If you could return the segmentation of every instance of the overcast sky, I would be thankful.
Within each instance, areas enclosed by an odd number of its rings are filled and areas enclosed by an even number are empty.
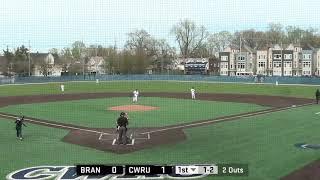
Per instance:
[[[320,1],[316,0],[214,0],[193,0],[193,1],[181,0],[72,0],[3,0],[0,6],[0,49],[5,48],[8,44],[9,48],[13,48],[22,44],[28,45],[29,39],[32,50],[44,52],[53,47],[60,48],[71,46],[72,42],[78,40],[82,40],[87,44],[101,44],[105,46],[113,45],[116,40],[118,46],[123,46],[127,38],[126,34],[134,30],[142,28],[146,30],[152,35],[158,38],[165,38],[174,46],[174,37],[169,33],[172,26],[180,20],[187,18],[194,21],[199,25],[203,25],[211,32],[215,32],[226,30],[232,32],[249,28],[254,28],[260,30],[265,30],[270,22],[281,23],[285,25],[294,25],[306,28],[311,27],[320,28]]]

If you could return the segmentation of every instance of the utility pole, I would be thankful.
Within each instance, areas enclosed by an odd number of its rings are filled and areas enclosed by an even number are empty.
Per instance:
[[[242,65],[241,59],[242,55],[241,57],[242,42],[242,38],[241,40],[242,36],[240,32],[240,44],[239,45],[240,49],[239,50],[239,54],[238,59],[235,60],[237,60],[236,63],[237,63],[236,66],[236,71],[237,73],[237,68],[239,68],[238,65],[239,67],[238,61],[239,59]],[[241,69],[241,66],[240,67]]]
[[[117,70],[118,68],[117,72],[118,71],[117,73],[120,73],[120,58],[118,58],[117,49],[117,39],[115,39],[114,48],[115,53],[114,51],[117,60],[118,66]]]
[[[284,61],[283,53],[282,49],[283,51],[282,37],[281,39],[281,49],[280,47],[281,51],[281,76],[284,76],[284,71],[283,73],[284,70],[284,68],[283,65],[284,67],[284,63],[283,59]]]
[[[80,51],[80,58],[82,58],[83,68],[82,70],[84,78],[85,80],[85,59],[86,58],[82,57],[82,51]],[[82,43],[83,45],[83,41],[81,41]],[[79,47],[79,49],[80,49],[80,48]]]
[[[28,56],[29,64],[28,65],[29,69],[28,67],[29,71],[29,76],[31,76],[31,64],[30,53],[31,49],[30,44],[30,40],[28,41],[29,45]]]

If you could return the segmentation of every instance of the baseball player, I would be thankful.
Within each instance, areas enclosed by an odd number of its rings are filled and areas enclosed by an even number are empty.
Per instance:
[[[318,88],[315,94],[316,100],[317,105],[319,103],[320,93],[319,89]]]
[[[61,84],[60,87],[62,93],[64,94],[64,89],[65,91],[64,84]]]
[[[133,91],[133,100],[132,98],[133,102],[134,103],[138,101],[139,91],[137,89]]]
[[[17,118],[15,122],[16,126],[16,132],[17,138],[21,140],[23,139],[22,136],[22,125],[26,127],[26,126],[23,121],[24,121],[24,116],[20,117],[22,118]]]
[[[195,90],[193,86],[190,91],[191,91],[191,98],[194,99],[195,99]]]
[[[117,120],[117,124],[118,138],[117,140],[118,144],[122,144],[126,145],[127,143],[128,138],[126,134],[127,130],[128,121],[127,114],[123,112],[122,113],[121,111],[120,116]]]

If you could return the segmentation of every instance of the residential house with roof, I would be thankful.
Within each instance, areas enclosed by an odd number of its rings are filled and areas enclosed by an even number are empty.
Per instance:
[[[312,76],[314,74],[313,69],[313,50],[309,49],[305,49],[301,51],[301,76]]]
[[[259,75],[264,75],[264,76],[268,75],[268,56],[269,48],[265,47],[266,48],[262,48],[256,51],[256,74]]]
[[[248,46],[244,44],[239,52],[235,54],[236,70],[236,74],[237,76],[242,75],[252,75],[256,74],[256,51],[252,49]]]
[[[99,56],[95,56],[90,58],[87,64],[88,68],[88,72],[91,74],[105,74],[106,72],[106,64],[104,58]]]
[[[313,71],[315,76],[320,76],[320,48],[314,48],[313,53],[314,51],[313,58],[313,66],[314,64],[313,68]]]
[[[292,47],[289,49],[293,50],[293,54],[292,71],[292,75],[295,76],[301,76],[301,55],[302,47],[301,49],[300,45],[297,44],[289,46]]]
[[[31,62],[34,66],[31,75],[36,76],[59,76],[61,75],[62,67],[56,64],[55,65],[55,60],[54,56],[50,53],[40,53],[36,52],[38,53],[30,53],[30,56]]]
[[[213,58],[209,58],[209,66],[210,74],[213,75],[220,75],[220,59],[215,57],[211,57]]]
[[[239,47],[238,47],[234,45],[231,45],[227,47],[223,52],[219,52],[220,71],[220,75],[225,76],[235,76],[236,74],[237,69],[236,66],[236,53],[239,53]]]
[[[286,45],[281,44],[283,45],[275,44],[271,50],[271,57],[272,57],[269,61],[269,63],[270,61],[272,66],[269,66],[269,69],[272,69],[271,73],[268,75],[277,76],[292,76],[292,74],[293,68],[292,70],[293,64],[293,51],[292,47],[294,46]]]

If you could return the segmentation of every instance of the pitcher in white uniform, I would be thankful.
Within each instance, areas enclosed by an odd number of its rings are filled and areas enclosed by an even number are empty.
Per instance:
[[[195,90],[193,86],[190,91],[191,91],[191,98],[194,99],[195,99]]]
[[[138,101],[139,91],[137,89],[133,91],[133,103]]]

